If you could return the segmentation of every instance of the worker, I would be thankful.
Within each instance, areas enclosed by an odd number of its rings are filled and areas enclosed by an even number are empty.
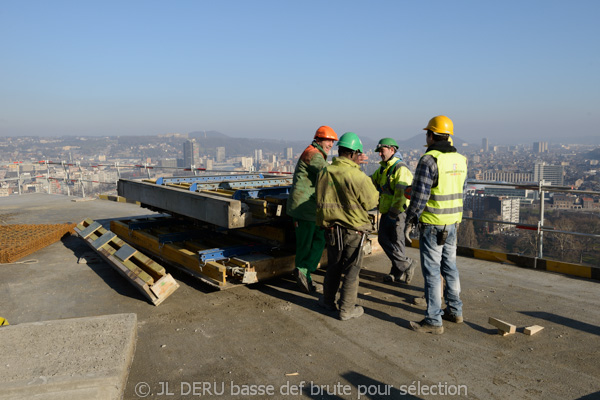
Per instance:
[[[411,185],[413,176],[408,167],[403,161],[397,142],[391,138],[383,138],[379,142],[375,150],[381,157],[380,167],[375,171],[371,177],[375,186],[380,194],[378,210],[381,214],[378,232],[378,241],[385,253],[392,263],[390,272],[384,279],[385,281],[409,284],[413,277],[416,265],[415,261],[405,255],[405,243],[404,230],[406,214],[405,214],[409,201],[405,195],[405,190]]]
[[[337,310],[335,299],[341,282],[339,309],[339,318],[344,321],[361,316],[364,312],[362,307],[356,305],[359,280],[359,272],[362,266],[363,254],[362,248],[368,231],[372,226],[367,212],[377,206],[379,195],[371,180],[360,168],[359,163],[364,162],[362,142],[354,132],[347,132],[339,139],[339,157],[334,158],[332,164],[324,168],[319,175],[316,188],[317,210],[317,225],[326,229],[328,263],[323,286],[323,297],[319,304],[331,312]]]
[[[316,286],[312,281],[311,274],[317,269],[325,247],[324,231],[316,226],[316,211],[315,186],[318,173],[327,165],[327,156],[338,137],[335,131],[330,126],[322,126],[317,129],[312,142],[304,151],[300,157],[295,168],[292,186],[287,204],[287,214],[293,218],[296,238],[295,276],[297,285],[302,292],[309,293],[316,291]]]
[[[416,224],[419,223],[419,243],[421,267],[424,278],[424,289],[427,308],[424,319],[419,322],[410,321],[410,326],[414,331],[436,334],[444,333],[442,319],[458,323],[463,323],[462,302],[460,298],[460,286],[459,273],[456,265],[457,227],[462,219],[464,187],[467,175],[467,161],[448,140],[454,133],[453,121],[446,116],[440,115],[431,119],[426,128],[427,152],[420,158],[412,185],[411,201],[406,216],[405,238],[410,242],[410,233]],[[442,311],[442,276],[447,284],[443,290],[444,300],[447,306],[446,310]]]

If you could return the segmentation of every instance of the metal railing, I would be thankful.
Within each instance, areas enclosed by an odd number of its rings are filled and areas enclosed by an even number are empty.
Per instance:
[[[546,192],[561,193],[572,193],[580,195],[593,195],[600,196],[600,192],[594,191],[585,191],[575,190],[570,187],[562,186],[543,185],[541,181],[537,185],[533,184],[507,183],[481,181],[473,180],[468,180],[467,183],[471,184],[489,186],[500,186],[511,187],[516,189],[520,189],[537,191],[539,195],[540,203],[539,217],[537,225],[509,222],[511,221],[493,220],[479,218],[463,217],[464,219],[487,222],[506,225],[515,225],[517,229],[533,230],[537,232],[537,253],[536,258],[543,258],[543,246],[544,232],[548,232],[595,238],[600,240],[600,235],[585,233],[559,230],[553,227],[544,226],[545,201],[544,197]]]
[[[545,217],[545,203],[544,198],[546,193],[571,193],[581,195],[589,195],[600,196],[600,192],[574,190],[570,187],[545,185],[541,182],[537,183],[506,183],[472,180],[467,180],[468,184],[484,186],[497,186],[536,191],[540,200],[538,223],[536,225],[481,218],[463,217],[463,219],[505,225],[513,225],[518,229],[535,231],[537,235],[537,243],[536,258],[543,258],[544,250],[544,232],[548,232],[600,239],[600,235],[587,233],[560,230],[553,227],[544,225]],[[46,160],[37,162],[46,166],[47,171],[46,175],[38,175],[29,177],[33,179],[42,178],[48,182],[48,191],[50,180],[69,182],[77,182],[81,186],[83,198],[85,195],[84,182],[112,185],[116,185],[116,181],[112,182],[102,182],[80,178],[71,180],[67,167],[74,166],[81,168],[97,168],[102,167],[115,168],[119,179],[124,169],[140,169],[149,180],[151,176],[151,170],[173,170],[188,171],[196,175],[207,172],[226,173],[234,173],[239,171],[198,168],[193,165],[186,167],[174,167],[143,164],[121,164],[117,162],[113,163],[83,165],[79,163],[56,162]],[[65,173],[65,177],[50,177],[50,165],[60,165]],[[21,193],[22,176],[15,178],[0,179],[2,181],[18,180],[19,194]],[[290,174],[289,172],[269,171],[269,173],[280,174]],[[507,196],[515,198],[519,196]]]

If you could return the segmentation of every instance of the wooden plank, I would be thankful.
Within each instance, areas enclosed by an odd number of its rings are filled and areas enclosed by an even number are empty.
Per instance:
[[[545,328],[543,327],[538,325],[535,325],[531,326],[524,328],[524,333],[527,335],[533,335],[539,332]]]
[[[226,267],[213,261],[209,261],[204,265],[201,268],[202,273],[218,281],[225,283],[226,281]]]
[[[512,334],[516,332],[516,326],[498,319],[491,317],[489,317],[488,323],[498,328],[499,330],[508,334]]]
[[[161,303],[177,289],[179,288],[179,284],[175,280],[170,274],[167,274],[150,287],[150,290],[154,293],[157,298],[153,303],[158,306]]]

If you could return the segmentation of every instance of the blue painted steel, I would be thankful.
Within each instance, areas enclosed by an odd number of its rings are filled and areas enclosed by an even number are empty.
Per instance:
[[[265,179],[225,182],[223,184],[223,188],[226,189],[246,188],[251,187],[262,187],[276,185],[288,185],[292,183],[293,178],[265,178]]]
[[[216,261],[255,252],[261,252],[269,250],[271,248],[269,246],[260,244],[254,245],[247,245],[233,246],[222,248],[218,248],[203,250],[198,252],[200,260],[203,264],[209,261]]]
[[[163,177],[157,178],[156,183],[158,185],[165,185],[171,183],[196,183],[233,181],[240,180],[263,179],[263,174],[241,174],[239,175],[215,175],[207,176],[179,177]]]

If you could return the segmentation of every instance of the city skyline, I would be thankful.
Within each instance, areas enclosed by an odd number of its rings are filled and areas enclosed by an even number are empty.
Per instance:
[[[218,3],[186,1],[171,3],[144,1],[90,3],[86,2],[26,0],[4,4],[0,19],[4,63],[0,83],[0,136],[106,136],[151,135],[214,129],[230,136],[290,140],[308,137],[322,124],[331,125],[339,134],[349,130],[371,138],[389,137],[405,140],[419,133],[433,115],[446,114],[455,121],[456,137],[477,146],[485,136],[492,143],[505,144],[599,136],[595,123],[600,101],[597,52],[593,52],[600,29],[595,22],[600,3],[586,0],[577,2],[543,1],[490,3],[469,1],[457,3],[437,1],[420,4],[399,1],[357,2],[321,2],[231,1]]]

